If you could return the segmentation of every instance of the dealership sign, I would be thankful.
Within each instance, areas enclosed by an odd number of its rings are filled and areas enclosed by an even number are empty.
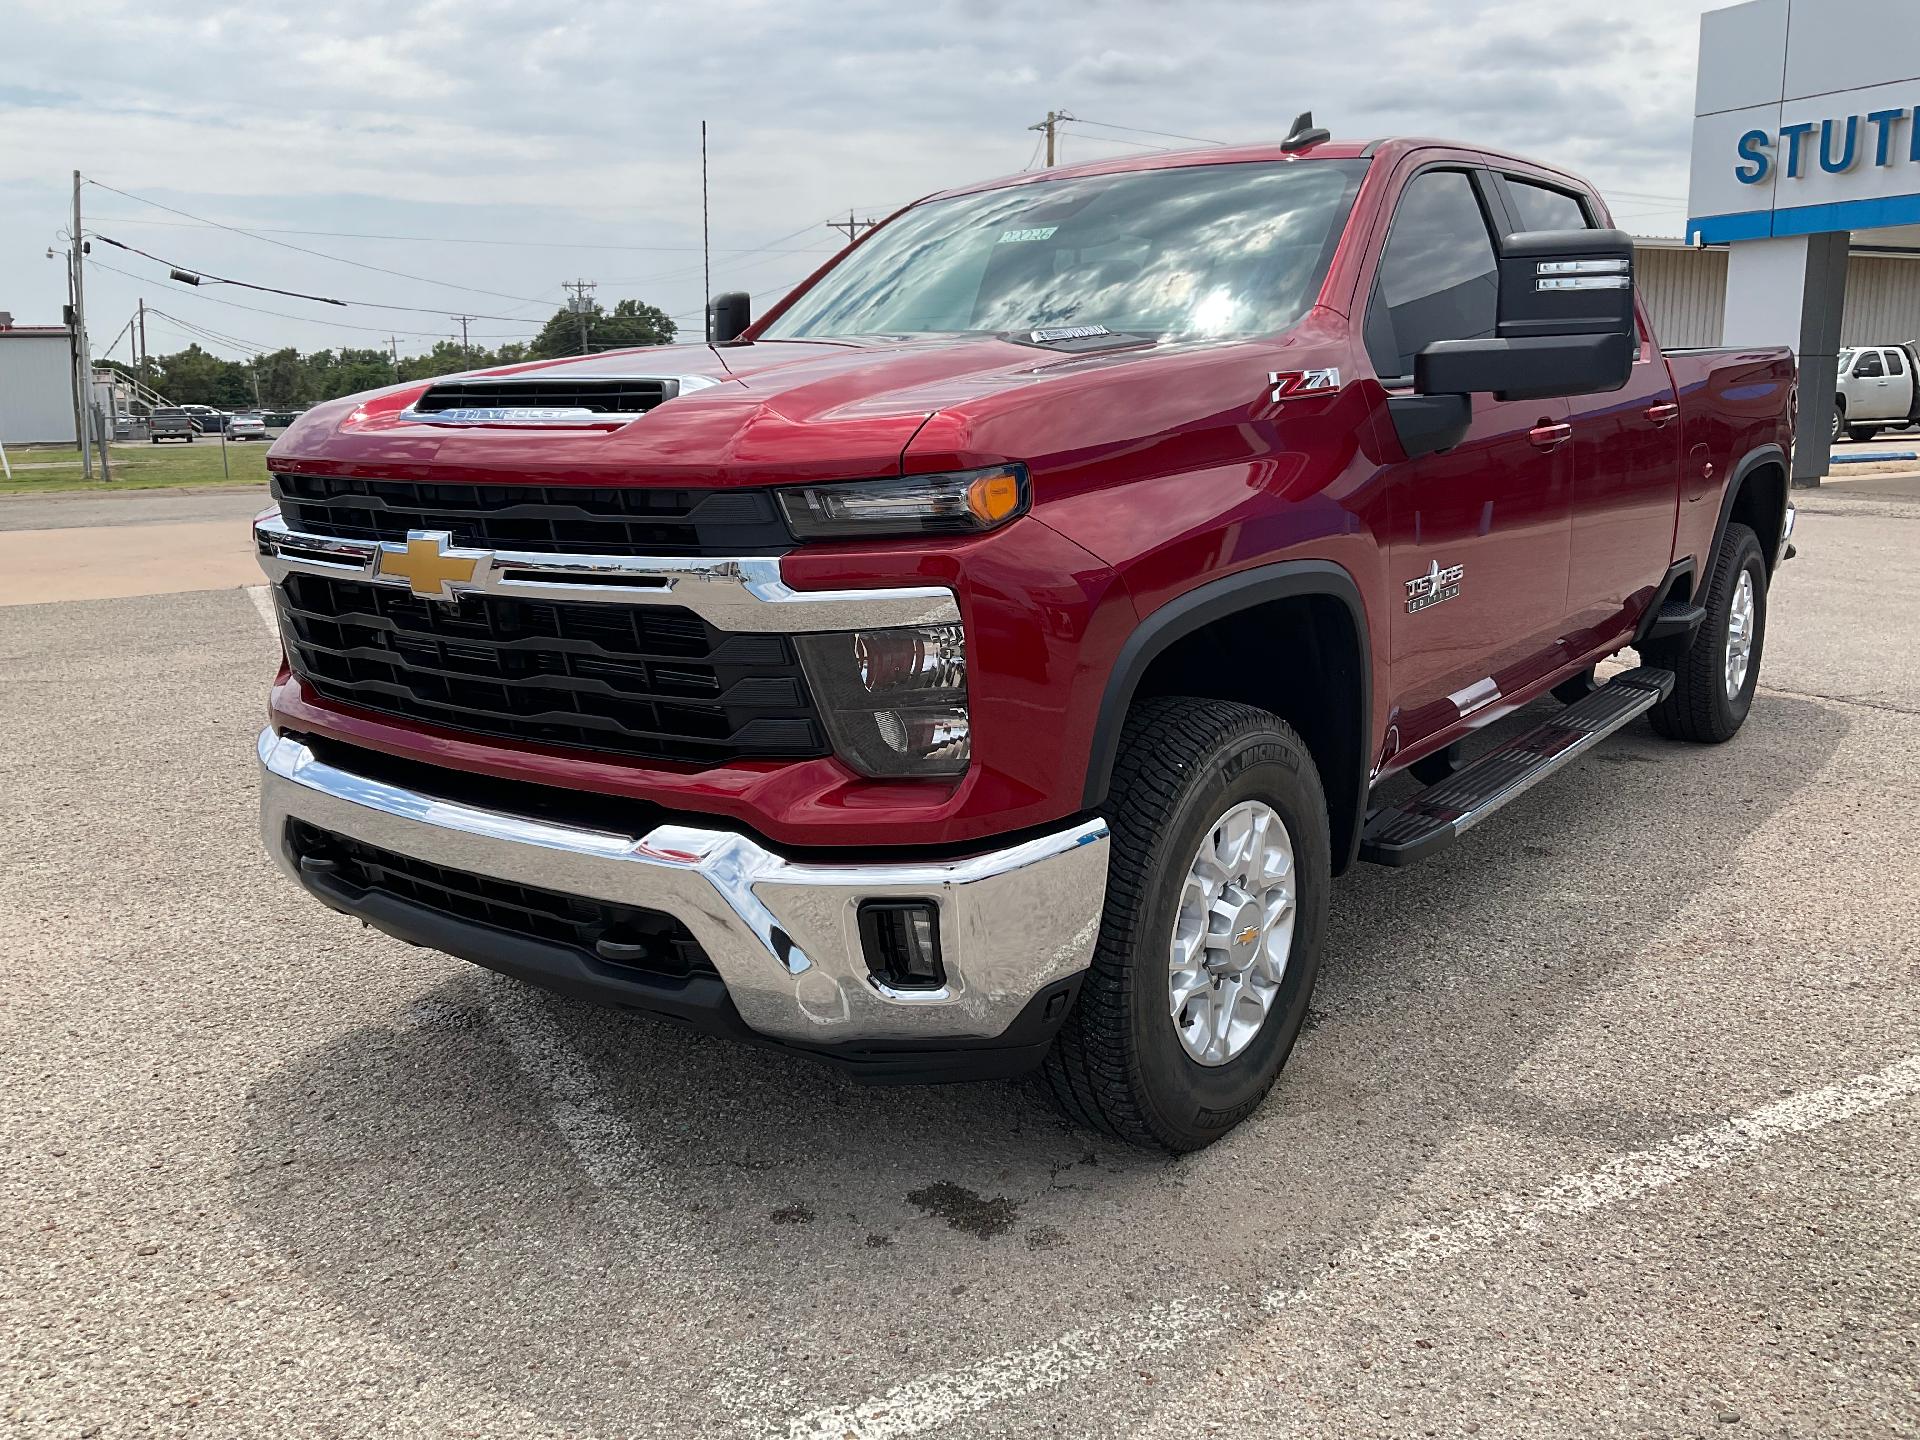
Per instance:
[[[1689,193],[1689,238],[1712,243],[1920,224],[1920,0],[1824,0],[1818,5],[1775,0],[1750,1],[1703,14]]]
[[[1744,185],[1762,184],[1778,166],[1784,179],[1800,179],[1810,172],[1814,160],[1825,174],[1846,174],[1862,163],[1879,167],[1920,163],[1920,109],[1895,108],[1781,126],[1776,133],[1758,129],[1744,132],[1737,145],[1736,178]]]

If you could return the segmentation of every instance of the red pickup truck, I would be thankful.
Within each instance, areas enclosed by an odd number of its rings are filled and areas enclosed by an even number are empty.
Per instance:
[[[1092,163],[968,186],[910,205],[852,245],[752,324],[738,295],[713,302],[714,340],[399,385],[310,410],[270,452],[275,505],[255,526],[286,649],[260,746],[265,844],[316,898],[398,937],[569,993],[808,1053],[867,1080],[918,1081],[1040,1073],[1070,1117],[1142,1144],[1192,1150],[1221,1136],[1262,1101],[1296,1040],[1323,952],[1334,879],[1359,860],[1399,866],[1431,853],[1638,715],[1667,737],[1719,743],[1738,731],[1756,691],[1773,570],[1791,551],[1787,474],[1796,377],[1786,349],[1662,354],[1634,296],[1632,246],[1578,177],[1515,157],[1438,141],[1336,142],[1304,120],[1284,143]],[[1466,764],[1462,739],[1552,692],[1564,708]],[[1406,769],[1427,789],[1387,804],[1380,782]],[[1631,646],[1640,664],[1597,684],[1595,664]]]

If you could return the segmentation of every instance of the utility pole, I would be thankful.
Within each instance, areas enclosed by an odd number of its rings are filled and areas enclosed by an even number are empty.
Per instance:
[[[571,292],[572,297],[568,305],[575,313],[578,321],[580,352],[583,356],[589,354],[588,337],[588,325],[591,293],[596,287],[597,282],[583,279],[577,279],[571,282],[563,282],[563,288]]]
[[[463,361],[470,361],[470,348],[468,334],[468,328],[471,321],[477,317],[466,315],[457,315],[449,317],[459,324],[461,329],[461,344]]]
[[[1050,110],[1044,121],[1027,127],[1029,131],[1045,131],[1045,164],[1048,169],[1056,164],[1056,141],[1057,127],[1060,123],[1073,120],[1075,117],[1063,110],[1056,111]]]
[[[826,227],[844,233],[849,243],[879,222],[871,217],[864,219],[856,219],[854,211],[850,208],[847,222],[826,222]]]
[[[148,355],[145,325],[145,315],[144,298],[139,300],[138,323],[139,356],[137,363],[137,374],[143,391],[150,390],[148,370]]]
[[[74,301],[72,256],[70,252],[62,254],[50,247],[45,251],[49,260],[59,255],[64,264],[67,281],[67,299],[63,312],[63,321],[69,333],[69,367],[70,381],[77,377],[79,360],[77,318]],[[82,443],[83,427],[80,401],[81,397],[78,386],[70,383],[76,443]]]
[[[397,337],[390,335],[390,352],[394,369],[394,376],[396,383],[400,380],[399,358],[397,351]]]
[[[93,476],[93,441],[90,350],[88,345],[85,322],[83,270],[83,236],[81,210],[81,174],[77,169],[72,172],[72,202],[71,263],[74,304],[75,382],[80,422],[79,438],[83,467],[83,477],[90,480]],[[104,477],[106,460],[103,454],[100,460]]]

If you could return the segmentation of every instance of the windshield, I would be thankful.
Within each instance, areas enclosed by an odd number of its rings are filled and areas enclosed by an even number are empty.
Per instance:
[[[806,292],[763,333],[769,339],[885,334],[1025,331],[1045,327],[1098,325],[1116,331],[1165,336],[1260,334],[1283,330],[1311,306],[1368,161],[1319,160],[1205,165],[1025,184],[932,202],[912,209],[874,235]]]

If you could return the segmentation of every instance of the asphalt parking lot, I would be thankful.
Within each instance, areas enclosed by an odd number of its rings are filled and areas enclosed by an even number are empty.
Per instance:
[[[1800,553],[1774,588],[1761,693],[1743,734],[1720,749],[1676,747],[1636,725],[1426,866],[1344,879],[1310,1027],[1266,1108],[1222,1145],[1172,1162],[1067,1127],[1016,1086],[862,1090],[808,1064],[562,1001],[387,939],[315,906],[271,870],[256,841],[253,744],[276,649],[243,587],[0,606],[0,1138],[0,1412],[10,1433],[39,1436],[961,1436],[1920,1436],[1920,888],[1912,837],[1920,789],[1920,476],[1853,479],[1801,497]],[[111,523],[38,500],[0,515],[15,536]],[[192,525],[244,522],[252,497],[186,497]],[[165,502],[146,498],[135,529],[167,530]]]

